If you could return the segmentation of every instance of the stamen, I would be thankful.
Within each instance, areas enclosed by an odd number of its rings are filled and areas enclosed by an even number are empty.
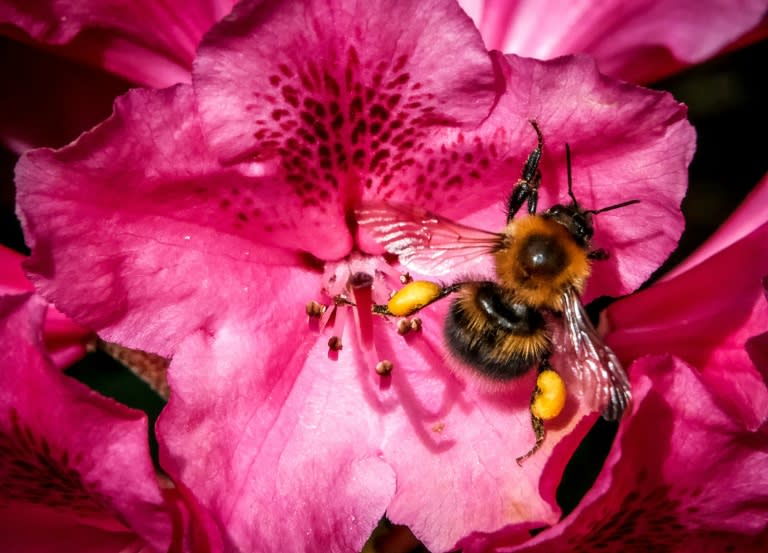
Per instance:
[[[400,319],[397,324],[397,331],[399,335],[403,336],[411,332],[412,328],[411,320],[406,319]]]
[[[373,308],[376,300],[386,301],[389,292],[401,282],[402,274],[377,258],[353,254],[344,261],[325,264],[322,292],[331,299],[329,306],[314,301],[307,304],[307,314],[311,317],[319,317],[318,326],[321,332],[330,327],[328,345],[330,353],[340,352],[348,314],[351,310],[356,325],[355,336],[366,365],[380,374],[388,374],[392,362],[382,362],[376,351],[373,329],[374,323]],[[402,321],[404,331],[410,332],[420,327],[420,321],[416,323],[407,319]]]
[[[363,349],[368,350],[373,347],[373,332],[372,309],[373,302],[372,295],[372,290],[370,285],[364,286],[353,287],[352,291],[356,306],[357,306],[356,313],[358,324],[360,342]],[[372,282],[372,277],[369,282]]]
[[[318,318],[326,312],[327,306],[316,301],[312,300],[306,304],[306,313],[309,317]]]
[[[344,294],[339,294],[333,297],[334,305],[337,306],[343,306],[345,305],[352,306],[356,305]]]
[[[328,341],[328,346],[330,350],[336,352],[340,351],[343,347],[341,339],[339,336],[333,335]]]
[[[388,360],[382,360],[377,363],[375,369],[377,374],[381,376],[388,376],[392,371],[393,367],[393,363]]]

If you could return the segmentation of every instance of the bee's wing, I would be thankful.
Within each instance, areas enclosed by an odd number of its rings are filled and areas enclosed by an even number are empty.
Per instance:
[[[398,255],[400,261],[407,269],[420,273],[437,276],[460,272],[471,272],[489,263],[489,252],[499,243],[500,235],[462,225],[424,210],[408,206],[378,203],[366,205],[356,211],[356,217],[359,227],[389,252]]]
[[[563,372],[568,373],[577,392],[594,410],[599,411],[606,420],[618,420],[624,412],[631,410],[631,387],[627,376],[614,352],[604,343],[591,322],[575,290],[569,289],[563,296],[564,310],[563,314],[565,330],[560,347],[564,351],[567,367],[559,367]]]

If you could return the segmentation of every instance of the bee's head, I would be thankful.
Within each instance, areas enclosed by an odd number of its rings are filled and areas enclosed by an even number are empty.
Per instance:
[[[566,143],[565,147],[566,153],[568,188],[568,193],[572,201],[568,205],[556,204],[543,213],[544,217],[548,218],[564,226],[580,247],[587,249],[594,234],[594,228],[592,222],[592,215],[638,203],[640,200],[631,200],[599,209],[586,210],[580,207],[573,192],[572,185],[571,162],[570,146]]]
[[[543,216],[552,220],[565,227],[569,233],[580,246],[587,249],[594,234],[594,230],[592,222],[592,215],[593,211],[587,211],[582,209],[575,202],[567,205],[556,204],[544,212]]]

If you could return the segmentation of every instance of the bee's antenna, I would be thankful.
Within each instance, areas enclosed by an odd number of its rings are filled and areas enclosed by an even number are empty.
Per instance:
[[[578,203],[573,192],[572,187],[572,179],[571,158],[570,147],[568,143],[566,143],[565,146],[567,169],[568,193],[574,205],[578,205]]]
[[[607,207],[594,210],[584,210],[585,213],[593,214],[597,214],[635,204],[640,203],[640,200],[634,199],[617,204],[613,205]]]

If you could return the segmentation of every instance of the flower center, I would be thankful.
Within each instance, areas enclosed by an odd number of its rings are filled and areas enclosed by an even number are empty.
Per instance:
[[[408,277],[396,271],[381,256],[368,256],[354,251],[344,260],[333,262],[326,262],[322,282],[322,301],[313,300],[306,305],[306,312],[310,319],[319,319],[319,330],[329,335],[328,345],[331,355],[337,355],[343,348],[342,338],[346,326],[350,320],[368,366],[382,376],[388,375],[393,368],[390,360],[380,358],[376,351],[373,330],[373,305],[386,303],[395,291]],[[420,320],[399,320],[397,328],[400,334],[420,329]]]

